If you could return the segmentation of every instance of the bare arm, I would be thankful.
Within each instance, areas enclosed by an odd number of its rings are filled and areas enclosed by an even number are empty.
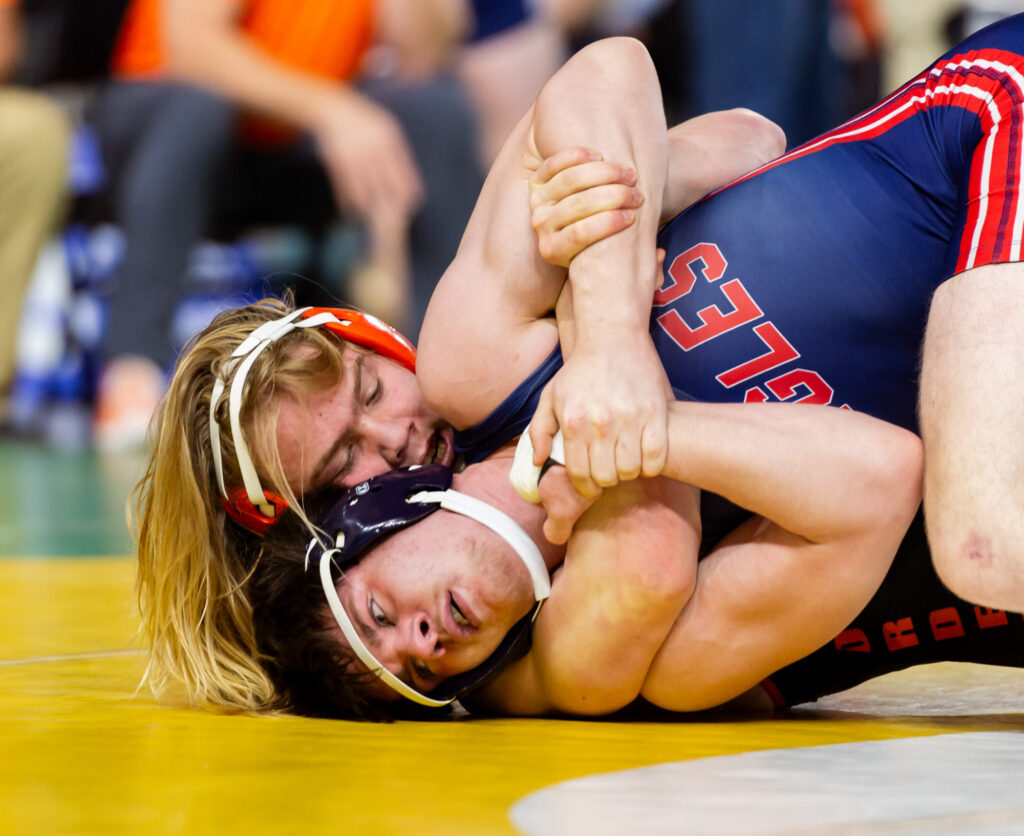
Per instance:
[[[661,269],[654,257],[653,225],[676,214],[708,192],[783,152],[786,138],[773,123],[748,110],[736,109],[691,119],[668,132],[668,176],[658,176],[664,200],[659,217],[658,202],[650,202],[651,180],[642,171],[633,189],[595,178],[607,165],[584,162],[564,168],[554,166],[553,181],[547,181],[549,160],[545,160],[531,179],[532,221],[544,259],[568,266],[570,283],[560,299],[558,319],[566,365],[544,391],[530,428],[536,452],[535,463],[542,464],[550,448],[548,438],[561,428],[565,442],[565,460],[577,491],[585,497],[595,497],[599,486],[658,472],[664,466],[665,440],[661,408],[667,388],[645,326],[650,315],[650,295],[643,294],[661,285]],[[631,297],[622,279],[651,277],[655,283]],[[566,352],[566,308],[571,308],[572,355]],[[614,143],[598,145],[607,159],[621,160]],[[637,302],[636,308],[616,304],[616,298]],[[571,306],[562,302],[571,293]],[[580,192],[590,182],[596,186]]]
[[[632,165],[651,192],[654,220],[633,226],[643,230],[650,246],[636,249],[627,238],[617,244],[619,251],[583,279],[586,301],[577,306],[592,315],[594,331],[602,323],[610,329],[633,328],[630,342],[650,347],[647,324],[654,285],[653,241],[664,172],[665,129],[656,78],[645,50],[634,40],[619,38],[594,43],[573,56],[546,84],[535,105],[513,132],[492,167],[457,256],[436,290],[421,336],[419,367],[423,389],[436,408],[457,426],[472,425],[488,414],[555,347],[556,335],[551,315],[567,273],[544,262],[539,256],[530,224],[528,196],[529,160],[556,152],[559,146],[605,143]],[[647,357],[650,374],[633,374],[651,388],[662,371],[651,346]],[[487,380],[483,389],[466,395],[466,380]],[[613,300],[613,310],[598,312],[609,301]]]
[[[688,433],[670,457],[675,478],[687,478],[760,514],[731,533],[700,564],[695,591],[652,665],[642,695],[663,708],[686,711],[713,707],[742,694],[776,670],[806,655],[837,634],[863,607],[880,584],[919,504],[922,460],[921,444],[914,434],[864,415],[830,407],[776,404],[746,405],[712,423],[699,439]],[[784,476],[751,468],[751,459],[769,467],[795,465]],[[769,423],[777,431],[758,440],[748,422]],[[712,404],[679,404],[680,411],[720,409]]]
[[[587,247],[631,225],[641,204],[630,192],[633,179],[625,180],[621,168],[604,159],[593,163],[588,156],[596,151],[574,147],[539,162],[530,178],[532,222],[542,256],[551,263],[566,266]],[[740,108],[700,115],[675,126],[668,131],[669,165],[662,201],[661,223],[667,222],[702,197],[783,154],[786,136],[776,124],[752,111]]]
[[[21,46],[21,23],[19,11],[15,5],[0,5],[0,83],[5,82],[13,72],[19,58]]]
[[[639,693],[668,709],[689,710],[711,707],[741,694],[773,671],[823,644],[860,610],[881,581],[920,499],[921,444],[913,434],[858,413],[827,407],[779,404],[677,404],[670,406],[670,447],[665,476],[719,493],[761,515],[733,532],[698,568],[696,588],[647,670],[639,691],[635,666],[624,675],[613,659],[638,646],[648,653],[650,636],[627,606],[614,611],[617,621],[608,621],[604,608],[590,609],[592,590],[610,586],[621,596],[637,578],[623,577],[624,567],[655,566],[646,526],[618,529],[621,519],[610,516],[604,498],[582,517],[571,538],[564,573],[578,568],[579,586],[555,582],[546,621],[538,620],[533,651],[499,678],[483,695],[487,707],[505,713],[541,713],[552,710],[597,714],[621,706]],[[685,550],[694,548],[694,537],[671,540],[680,532],[662,527],[656,553],[672,567],[686,566]],[[561,631],[566,623],[590,624],[593,656],[565,652],[574,645]],[[587,576],[584,571],[595,557],[619,569]],[[619,531],[620,539],[608,538],[607,531]]]
[[[587,715],[611,713],[637,697],[650,665],[692,590],[699,539],[696,489],[660,478],[634,480],[608,489],[583,518],[569,547],[565,561],[553,578],[552,593],[534,625],[532,649],[527,656],[507,668],[496,682],[474,696],[468,705],[503,714],[541,714],[555,711]]]
[[[656,476],[664,465],[666,441],[666,400],[669,390],[648,330],[651,301],[658,282],[654,249],[667,168],[667,137],[657,77],[648,53],[639,43],[622,39],[616,49],[617,62],[593,61],[587,67],[587,80],[567,96],[551,86],[542,91],[536,105],[532,148],[540,159],[566,147],[587,145],[637,172],[636,188],[644,200],[634,223],[616,235],[595,243],[569,263],[568,275],[574,298],[575,349],[540,401],[530,428],[539,462],[547,458],[547,438],[561,427],[565,443],[566,465],[580,493],[593,496],[600,487],[639,475]],[[603,92],[616,83],[624,100],[609,100]]]
[[[457,427],[469,427],[487,416],[556,347],[557,330],[552,313],[568,277],[565,269],[542,259],[531,222],[529,182],[543,154],[548,158],[578,145],[600,149],[608,162],[596,174],[603,183],[629,184],[613,200],[627,200],[639,173],[645,199],[638,214],[650,214],[627,236],[614,236],[605,248],[623,250],[595,268],[613,274],[603,289],[600,280],[605,274],[581,272],[577,279],[593,278],[587,304],[579,306],[578,317],[588,306],[599,314],[598,294],[606,293],[616,307],[609,315],[622,318],[614,328],[629,320],[642,331],[628,339],[644,345],[655,277],[654,234],[665,176],[664,119],[648,57],[628,38],[595,43],[572,58],[547,84],[537,105],[518,123],[493,164],[455,259],[437,286],[421,333],[417,371],[423,391],[436,410]],[[680,165],[672,177],[674,201],[726,183],[752,163],[744,142],[767,150],[756,151],[757,161],[773,152],[779,132],[765,120],[741,114],[723,120],[704,116],[694,127],[675,129],[666,146],[679,156],[693,152],[702,160],[700,167]],[[588,243],[634,225],[635,216],[592,235]],[[659,365],[646,377],[635,367],[630,373],[652,386],[662,373]],[[714,149],[735,149],[740,163],[733,162]],[[731,132],[728,142],[716,135],[715,126]],[[646,253],[638,255],[634,242],[646,240]],[[739,128],[757,123],[755,132]],[[633,135],[658,132],[658,138]],[[612,286],[631,298],[619,298]],[[621,157],[610,156],[622,146]]]
[[[1024,610],[1024,516],[1021,511],[1024,488],[1024,391],[1020,378],[1024,363],[1024,264],[1004,264],[980,267],[954,277],[936,290],[927,326],[922,367],[920,417],[926,455],[925,508],[929,540],[936,569],[949,588],[964,599],[987,606],[1016,611]]]
[[[400,125],[389,113],[348,86],[289,67],[263,52],[236,24],[241,4],[236,0],[170,0],[165,4],[164,19],[168,58],[172,75],[218,93],[246,108],[286,122],[314,136],[340,205],[351,205],[364,215],[370,211],[375,201],[387,200],[410,212],[418,202],[421,190],[419,175]]]

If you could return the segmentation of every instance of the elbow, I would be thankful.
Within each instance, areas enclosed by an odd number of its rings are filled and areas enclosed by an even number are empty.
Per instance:
[[[578,102],[582,90],[600,90],[605,101],[613,104],[621,100],[625,104],[636,98],[638,90],[661,91],[653,62],[645,46],[635,38],[619,36],[600,40],[590,44],[574,54],[544,86],[536,100],[535,111],[558,114],[564,113],[566,102]]]
[[[871,445],[871,457],[864,456],[861,461],[864,468],[861,494],[864,498],[863,513],[854,516],[854,523],[861,537],[866,530],[877,536],[900,541],[920,507],[922,495],[924,463],[923,446],[919,437],[910,431],[886,424],[886,434]]]
[[[886,503],[894,519],[894,524],[904,531],[919,509],[922,499],[924,472],[924,453],[922,441],[917,435],[909,431],[898,430],[891,443],[886,449],[886,465],[889,470],[887,483],[890,487],[888,494],[891,498],[891,502]]]
[[[666,549],[657,554],[648,554],[642,559],[632,559],[628,571],[624,572],[613,593],[615,599],[610,607],[621,613],[632,623],[638,613],[654,619],[654,623],[672,623],[692,596],[696,585],[697,560],[680,560],[679,553]]]
[[[747,108],[735,108],[727,112],[729,119],[734,121],[739,134],[748,138],[750,152],[762,164],[780,156],[785,152],[787,140],[783,129],[767,117]]]
[[[189,16],[170,8],[163,19],[163,40],[164,58],[169,76],[179,80],[199,84],[207,81],[213,63],[224,51],[224,39],[232,34],[226,23],[218,19],[191,20]]]
[[[165,58],[169,75],[179,80],[192,81],[199,81],[202,75],[200,62],[203,52],[200,43],[204,38],[200,35],[191,40],[180,31],[180,27],[170,26],[165,36],[164,45]]]

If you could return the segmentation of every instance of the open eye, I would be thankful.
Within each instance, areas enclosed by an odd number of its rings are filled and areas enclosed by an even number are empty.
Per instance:
[[[371,617],[377,626],[389,626],[391,623],[388,617],[374,599],[371,597],[369,601],[368,609]]]

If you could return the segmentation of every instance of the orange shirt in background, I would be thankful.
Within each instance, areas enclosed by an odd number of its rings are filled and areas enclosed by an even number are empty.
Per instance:
[[[344,80],[354,76],[371,41],[374,0],[242,0],[239,28],[269,54],[284,64],[322,77]],[[150,79],[162,77],[166,69],[160,33],[160,0],[133,0],[127,9],[112,61],[113,76],[121,78]]]
[[[374,16],[374,0],[241,0],[239,28],[273,58],[293,68],[321,77],[343,81],[355,76],[372,39]],[[112,60],[112,76],[126,80],[152,80],[164,77],[166,70],[160,23],[161,0],[132,0],[126,12]],[[290,128],[250,113],[242,122],[242,136],[255,144],[274,145],[291,140],[295,136]],[[230,0],[209,0],[209,2],[226,2]]]

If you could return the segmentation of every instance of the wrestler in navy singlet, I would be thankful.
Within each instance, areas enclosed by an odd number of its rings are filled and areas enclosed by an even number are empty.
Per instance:
[[[917,365],[931,294],[945,279],[972,266],[1020,260],[1022,215],[1020,196],[1024,85],[1024,17],[1016,16],[976,34],[873,109],[745,177],[677,216],[662,232],[659,244],[667,250],[665,284],[656,296],[650,330],[672,383],[704,401],[803,401],[847,406],[916,430]]]
[[[785,401],[845,405],[916,431],[917,367],[932,292],[948,277],[976,266],[1020,260],[1024,207],[1020,191],[1024,137],[1024,15],[1017,15],[978,32],[871,110],[702,200],[672,220],[658,236],[665,253],[665,280],[652,309],[651,333],[673,387],[704,401]],[[933,572],[920,517],[912,527],[881,590],[860,616],[876,637],[866,644],[830,645],[772,678],[776,695],[785,704],[811,699],[893,669],[940,659],[966,659],[1024,666],[1020,640],[1024,620],[1017,614],[985,614],[987,628],[968,629],[974,610],[945,590]],[[455,441],[469,461],[481,459],[522,430],[534,412],[541,388],[562,364],[557,350],[497,411]],[[965,632],[956,640],[889,647],[882,637],[890,621],[901,629],[900,603],[922,637],[935,628],[930,614],[952,608]]]

